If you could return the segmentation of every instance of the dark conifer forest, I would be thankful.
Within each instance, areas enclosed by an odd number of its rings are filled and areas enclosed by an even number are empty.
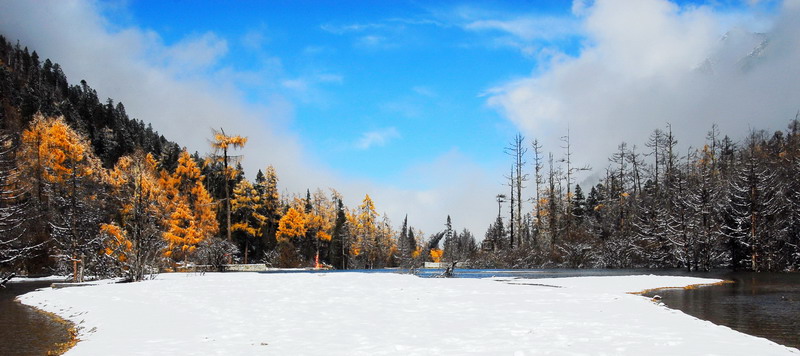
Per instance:
[[[796,179],[800,171],[800,123],[795,117],[785,129],[771,132],[753,129],[747,137],[735,140],[720,133],[716,126],[709,127],[705,142],[699,142],[687,150],[680,150],[669,125],[652,131],[643,150],[622,142],[602,171],[602,179],[590,188],[574,184],[575,165],[570,160],[568,137],[564,156],[555,163],[552,153],[545,159],[536,140],[527,150],[519,136],[511,146],[514,157],[519,152],[531,161],[531,174],[514,174],[507,176],[512,193],[511,200],[511,218],[505,222],[501,217],[487,230],[483,251],[505,251],[502,264],[509,267],[557,266],[579,268],[680,268],[692,271],[703,271],[718,268],[760,271],[795,271],[800,265],[800,190]],[[519,200],[512,200],[517,188],[524,184],[534,188],[534,211],[515,216]],[[513,172],[529,170],[515,162]]]
[[[284,197],[278,193],[278,174],[271,165],[258,172],[254,183],[247,180],[240,164],[228,154],[245,145],[247,139],[220,131],[210,134],[214,153],[201,156],[158,134],[144,119],[129,118],[121,98],[102,100],[86,81],[71,85],[57,62],[40,58],[36,51],[0,36],[0,269],[35,274],[57,271],[77,275],[122,275],[136,281],[155,270],[174,270],[198,263],[219,268],[228,263],[261,263],[277,267],[374,268],[419,266],[424,262],[463,262],[472,267],[515,268],[565,267],[576,268],[678,268],[695,271],[723,268],[759,271],[797,271],[800,261],[800,120],[787,117],[788,127],[771,131],[753,130],[745,137],[732,138],[709,126],[706,141],[679,144],[668,124],[651,132],[644,149],[621,142],[606,167],[593,167],[603,177],[593,186],[578,186],[576,177],[589,168],[571,161],[573,152],[592,149],[565,142],[566,150],[545,155],[545,148],[518,135],[505,150],[512,162],[505,193],[497,197],[499,213],[479,241],[469,230],[456,228],[448,215],[443,231],[424,233],[410,225],[407,216],[396,229],[387,216],[380,216],[368,194],[359,206],[348,209],[337,191],[308,190]]]
[[[96,91],[85,81],[81,80],[79,84],[70,85],[60,65],[48,59],[41,59],[36,52],[0,36],[0,99],[2,103],[0,114],[0,129],[7,133],[19,133],[26,128],[32,119],[34,114],[38,112],[47,117],[62,116],[69,125],[88,138],[95,153],[105,167],[110,167],[122,156],[133,152],[136,148],[140,148],[159,157],[163,154],[166,162],[173,166],[177,162],[178,146],[157,133],[150,125],[141,120],[129,118],[122,103],[109,98],[105,100],[99,98]]]

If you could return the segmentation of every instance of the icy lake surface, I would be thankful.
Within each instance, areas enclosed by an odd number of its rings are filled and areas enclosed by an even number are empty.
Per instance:
[[[704,321],[655,303],[644,297],[627,293],[658,287],[713,283],[719,279],[651,275],[534,279],[523,279],[510,277],[441,279],[389,273],[336,272],[332,273],[290,273],[166,274],[147,282],[36,291],[22,297],[23,302],[54,312],[78,324],[82,341],[68,354],[81,355],[113,354],[182,355],[246,355],[257,354],[294,355],[462,355],[467,354],[490,355],[579,354],[592,355],[693,354],[799,355],[800,351]]]
[[[555,278],[562,277],[640,275],[652,274],[661,275],[672,275],[716,278],[735,282],[710,287],[686,290],[682,289],[660,290],[645,294],[650,297],[659,295],[667,306],[680,310],[693,316],[749,334],[767,338],[784,345],[800,348],[800,273],[748,272],[717,271],[705,272],[689,272],[677,269],[667,270],[629,269],[612,270],[606,269],[543,269],[521,270],[480,270],[458,269],[455,277],[468,278],[483,278],[490,276],[524,278]],[[441,274],[442,270],[425,270],[423,276],[430,277]]]

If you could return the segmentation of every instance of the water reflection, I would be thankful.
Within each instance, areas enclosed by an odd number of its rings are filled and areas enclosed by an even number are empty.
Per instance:
[[[591,276],[613,276],[650,274],[725,279],[734,283],[699,288],[690,290],[674,289],[649,292],[646,296],[651,297],[657,294],[662,296],[662,301],[671,308],[680,310],[690,315],[752,335],[763,337],[787,346],[800,348],[800,273],[764,273],[719,271],[699,273],[682,270],[654,270],[638,269],[616,270],[543,269],[535,270],[480,270],[458,269],[454,277],[461,278],[511,277],[524,278],[549,278]],[[443,270],[422,270],[419,274],[423,277],[435,277],[441,274]]]
[[[678,309],[690,315],[722,325],[728,326],[736,330],[753,335],[764,337],[784,345],[800,348],[800,275],[793,273],[718,273],[708,277],[731,280],[735,283],[689,290],[676,289],[652,292],[647,296],[661,295],[665,304],[671,308]]]
[[[30,282],[8,283],[5,288],[0,288],[0,355],[46,355],[48,351],[52,350],[57,343],[62,343],[69,340],[69,335],[65,326],[56,322],[48,316],[34,310],[33,308],[14,301],[17,296],[39,288],[48,287],[53,281]]]

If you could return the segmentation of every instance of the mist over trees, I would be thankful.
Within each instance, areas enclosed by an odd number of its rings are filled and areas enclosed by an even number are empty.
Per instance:
[[[222,128],[210,130],[210,154],[191,153],[160,135],[142,121],[128,118],[122,103],[108,99],[103,103],[86,81],[70,86],[60,66],[0,36],[0,265],[0,269],[34,274],[56,272],[73,275],[77,281],[85,275],[102,276],[120,275],[132,280],[141,280],[157,270],[177,270],[199,263],[221,269],[226,263],[263,263],[277,267],[381,268],[400,265],[411,267],[433,259],[422,232],[405,222],[398,250],[398,235],[388,217],[379,215],[374,202],[367,194],[360,205],[349,209],[338,191],[308,190],[303,194],[279,194],[279,174],[269,165],[252,182],[246,179],[235,151],[247,143],[246,137],[226,133]]]
[[[442,229],[427,235],[415,227],[407,215],[399,225],[392,222],[366,193],[355,208],[346,206],[342,195],[332,188],[280,194],[280,175],[272,165],[258,171],[253,182],[247,179],[236,152],[248,139],[219,129],[209,130],[209,154],[192,153],[155,132],[149,124],[128,117],[123,104],[109,99],[102,103],[86,81],[70,86],[60,66],[0,37],[0,271],[19,271],[30,274],[56,272],[75,276],[119,276],[138,281],[159,270],[182,270],[198,264],[222,270],[229,263],[261,263],[275,267],[315,267],[343,269],[420,268],[424,262],[463,263],[476,268],[528,268],[551,267],[592,268],[681,268],[694,271],[723,268],[769,271],[797,270],[800,265],[800,140],[800,118],[791,121],[786,131],[754,131],[737,141],[710,127],[705,143],[680,153],[669,125],[652,131],[643,149],[621,142],[605,167],[596,167],[604,176],[591,188],[575,184],[577,174],[590,168],[573,161],[573,152],[590,148],[575,146],[567,132],[559,146],[548,152],[538,142],[516,134],[504,150],[511,162],[502,193],[497,195],[498,215],[479,239],[443,212]]]

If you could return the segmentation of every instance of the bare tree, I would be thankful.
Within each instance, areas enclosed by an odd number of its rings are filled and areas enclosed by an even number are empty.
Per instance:
[[[554,250],[559,239],[559,210],[561,195],[561,188],[558,184],[560,174],[554,166],[554,161],[553,154],[549,153],[549,160],[548,185],[548,195],[547,200],[548,204],[548,227],[550,235],[550,245],[552,250]]]
[[[664,137],[664,132],[660,129],[655,129],[650,135],[648,141],[645,146],[651,150],[650,152],[645,154],[647,156],[654,156],[654,164],[652,173],[653,181],[657,190],[659,188],[660,169],[663,164],[663,151],[660,151],[663,145]]]
[[[631,177],[634,191],[634,195],[638,195],[642,191],[641,176],[641,170],[644,163],[642,159],[640,154],[636,151],[636,145],[634,145],[627,155],[627,159],[631,166]]]
[[[508,181],[507,185],[510,187],[510,196],[509,194],[510,202],[510,208],[509,233],[510,243],[509,247],[513,249],[514,237],[516,233],[514,228],[516,199],[515,190],[516,185],[515,182],[515,174],[514,165],[512,165],[510,175],[506,176],[506,178]]]
[[[534,162],[533,160],[535,174],[534,178],[535,186],[535,191],[534,195],[535,199],[534,203],[535,211],[535,220],[537,235],[542,229],[541,198],[540,194],[541,190],[541,186],[544,182],[542,172],[543,169],[542,160],[541,144],[539,144],[538,139],[534,139],[532,145],[534,157]]]
[[[562,148],[565,149],[565,157],[560,161],[566,164],[565,176],[567,192],[566,197],[566,227],[569,231],[572,221],[572,194],[571,187],[572,187],[575,174],[581,171],[588,171],[592,169],[588,165],[580,167],[574,167],[572,164],[572,153],[569,128],[568,127],[566,136],[562,136],[561,140],[563,144]]]
[[[526,163],[524,159],[527,149],[524,145],[524,137],[518,133],[514,138],[511,144],[505,148],[505,153],[513,157],[513,162],[509,185],[511,186],[512,213],[511,224],[510,248],[514,249],[514,243],[517,239],[517,245],[520,245],[519,237],[519,233],[522,223],[522,191],[525,187],[524,182],[528,180],[528,175],[523,173],[523,169]]]

